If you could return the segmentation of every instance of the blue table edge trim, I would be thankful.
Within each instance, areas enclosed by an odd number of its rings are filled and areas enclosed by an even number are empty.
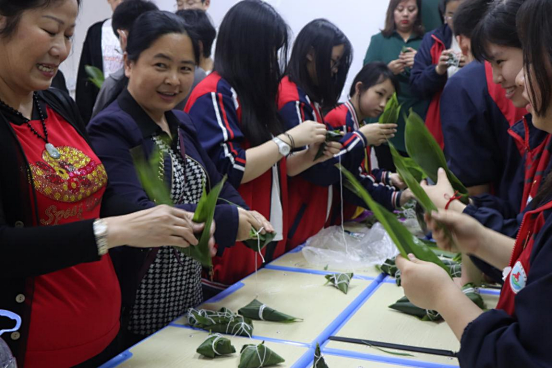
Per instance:
[[[407,366],[425,368],[458,368],[458,365],[444,365],[441,363],[435,363],[398,358],[389,356],[390,357],[369,354],[330,348],[322,348],[322,353],[324,354],[337,356],[341,357],[359,359],[378,362],[385,363],[406,365]]]
[[[270,270],[288,272],[303,273],[308,274],[325,275],[339,273],[338,271],[333,271],[319,270],[299,268],[267,264],[264,268]],[[360,275],[355,274],[352,279],[358,279],[370,281],[374,281],[381,277],[383,279],[383,273],[375,277]]]

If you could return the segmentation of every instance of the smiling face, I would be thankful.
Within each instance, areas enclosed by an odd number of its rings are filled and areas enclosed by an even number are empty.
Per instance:
[[[412,31],[413,27],[418,15],[418,8],[416,0],[405,0],[400,2],[397,6],[394,11],[394,20],[397,31],[407,33]]]
[[[516,78],[516,83],[518,87],[523,89],[523,97],[529,102],[526,107],[528,112],[532,114],[532,121],[534,126],[549,133],[552,133],[552,101],[547,101],[548,108],[544,116],[540,116],[534,113],[533,108],[535,106],[540,106],[541,103],[540,98],[540,90],[538,85],[535,80],[535,77],[530,69],[525,66],[518,74]],[[535,96],[533,97],[530,91],[529,79],[531,78]]]
[[[523,88],[516,84],[516,77],[523,67],[523,54],[522,50],[517,48],[497,45],[489,43],[488,48],[490,63],[492,67],[493,75],[493,82],[502,86],[506,92],[506,98],[510,99],[516,107],[525,107],[528,101],[523,96]]]
[[[129,61],[125,53],[125,74],[129,79],[128,90],[134,98],[152,118],[161,116],[167,111],[171,110],[189,94],[194,79],[195,61],[192,43],[187,35],[176,33],[162,35],[147,49],[142,52],[137,61]]]
[[[379,116],[384,110],[387,103],[391,98],[395,92],[395,89],[390,79],[388,79],[372,86],[363,92],[361,92],[362,82],[358,82],[356,86],[356,92],[352,99],[358,99],[359,103],[359,119],[372,118]]]
[[[53,78],[57,72],[59,66],[68,56],[71,49],[71,40],[75,27],[75,22],[78,12],[77,0],[64,0],[56,2],[52,2],[51,6],[24,11],[13,34],[7,37],[0,37],[0,78],[13,91],[20,94],[27,94],[33,91],[42,90],[49,88]],[[1,24],[6,21],[5,17],[0,17]]]

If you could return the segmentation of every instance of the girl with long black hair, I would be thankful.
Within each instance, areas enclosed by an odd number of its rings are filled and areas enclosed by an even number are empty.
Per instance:
[[[203,146],[221,173],[228,175],[228,180],[239,192],[250,208],[256,210],[269,219],[277,234],[274,240],[262,253],[266,261],[284,253],[287,234],[287,200],[288,194],[287,175],[293,176],[313,165],[313,159],[321,143],[325,140],[326,130],[325,125],[311,121],[302,126],[287,130],[279,119],[276,104],[279,83],[286,60],[288,40],[288,26],[270,4],[259,0],[245,0],[232,7],[224,18],[219,30],[216,47],[214,71],[193,90],[185,109],[192,118]],[[239,244],[214,260],[213,280],[223,287],[239,280],[254,271],[256,262],[261,265],[262,256]],[[334,154],[338,145],[326,146],[326,155],[319,160],[324,160]],[[308,150],[288,157],[292,148],[310,145]]]
[[[323,111],[328,111],[336,107],[344,85],[352,60],[352,47],[349,40],[337,26],[325,19],[316,19],[307,24],[298,35],[295,41],[287,71],[280,84],[278,107],[287,129],[302,126],[306,121],[313,120],[324,124]],[[374,126],[366,125],[345,134],[341,140],[342,148],[336,157],[314,166],[300,175],[290,179],[290,216],[288,240],[288,249],[292,249],[320,231],[324,225],[343,220],[332,214],[332,208],[341,208],[341,190],[334,191],[331,186],[340,182],[340,173],[334,165],[340,163],[351,172],[360,174],[359,169],[365,157],[365,150],[369,143],[367,137]],[[409,199],[409,194],[403,195],[388,183],[377,183],[372,176],[357,175],[363,184],[372,194],[376,200],[391,210],[401,206]],[[361,206],[365,205],[345,189],[343,198]],[[394,127],[384,127],[385,134],[390,137],[395,133]]]

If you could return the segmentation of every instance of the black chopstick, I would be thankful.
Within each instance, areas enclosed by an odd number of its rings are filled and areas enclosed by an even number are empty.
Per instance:
[[[421,353],[458,358],[458,353],[453,351],[437,349],[426,348],[407,345],[396,344],[369,340],[349,338],[334,336],[330,336],[328,340],[350,343],[365,345],[384,348],[401,350]]]

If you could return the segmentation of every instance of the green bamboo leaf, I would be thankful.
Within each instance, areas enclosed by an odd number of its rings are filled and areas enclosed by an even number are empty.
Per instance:
[[[226,308],[222,308],[218,311],[215,311],[203,309],[199,310],[190,309],[186,317],[189,325],[193,327],[216,333],[222,333],[232,335],[238,335],[247,337],[251,337],[253,333],[253,327],[252,320],[243,316],[234,313]]]
[[[193,217],[193,222],[205,224],[203,231],[198,238],[199,242],[196,246],[191,245],[184,248],[174,247],[184,254],[195,259],[205,267],[212,267],[212,259],[210,253],[209,247],[210,231],[216,207],[220,193],[226,180],[226,175],[221,180],[207,195],[204,184],[204,190]]]
[[[324,275],[327,281],[326,284],[331,283],[331,285],[340,290],[345,294],[349,293],[348,292],[350,282],[354,275],[353,273],[340,273],[336,274]]]
[[[340,130],[333,130],[335,131],[328,130],[326,134],[326,138],[325,142],[339,142],[343,137],[340,132]],[[315,161],[321,157],[323,156],[326,145],[324,142],[323,144],[321,144],[319,149],[317,152],[313,161]]]
[[[320,347],[318,343],[317,343],[315,351],[314,358],[313,368],[329,368],[325,361],[323,356],[322,356]]]
[[[197,349],[196,352],[206,357],[210,358],[214,358],[217,356],[228,355],[236,352],[236,348],[232,345],[230,339],[226,338],[219,334],[210,335]]]
[[[250,235],[251,239],[242,242],[247,247],[257,252],[263,249],[271,242],[272,242],[276,235],[276,232],[272,233],[258,234],[253,227],[250,231]]]
[[[422,169],[412,158],[408,157],[403,157],[402,160],[405,166],[412,175],[416,180],[418,182],[422,181],[426,176]]]
[[[134,165],[143,188],[150,199],[157,204],[163,204],[173,206],[174,204],[170,196],[169,190],[167,186],[159,176],[158,171],[160,157],[158,148],[154,146],[150,160],[146,160],[142,147],[131,150],[131,156],[133,157]]]
[[[294,317],[281,312],[275,310],[267,306],[256,299],[255,298],[252,302],[238,310],[238,314],[253,320],[261,320],[266,321],[287,323],[303,321],[303,319]]]
[[[102,71],[96,67],[88,65],[85,66],[85,71],[87,74],[89,78],[87,79],[90,81],[100,89],[101,89],[105,79],[104,75]]]
[[[405,132],[405,141],[406,149],[410,157],[422,168],[424,172],[433,182],[437,183],[437,172],[441,166],[446,172],[448,178],[453,188],[463,195],[462,202],[467,204],[468,200],[468,192],[466,188],[454,174],[449,169],[443,152],[438,144],[425,125],[424,121],[414,112],[411,109],[409,116],[405,119],[406,123]]]
[[[381,124],[396,124],[399,117],[400,112],[402,105],[399,105],[398,98],[395,92],[392,97],[388,102],[385,107],[384,111],[377,121]]]
[[[285,362],[283,358],[270,349],[264,345],[264,340],[260,345],[247,344],[242,347],[239,365],[238,368],[257,368],[266,367],[274,365]]]
[[[369,207],[388,233],[397,247],[402,256],[408,259],[408,254],[412,252],[418,259],[434,263],[441,267],[449,273],[448,269],[438,257],[426,246],[421,242],[416,242],[414,237],[405,226],[399,222],[393,214],[373,200],[369,193],[365,189],[348,170],[338,164],[337,167],[341,170],[348,180],[349,188],[357,195],[366,202]]]

